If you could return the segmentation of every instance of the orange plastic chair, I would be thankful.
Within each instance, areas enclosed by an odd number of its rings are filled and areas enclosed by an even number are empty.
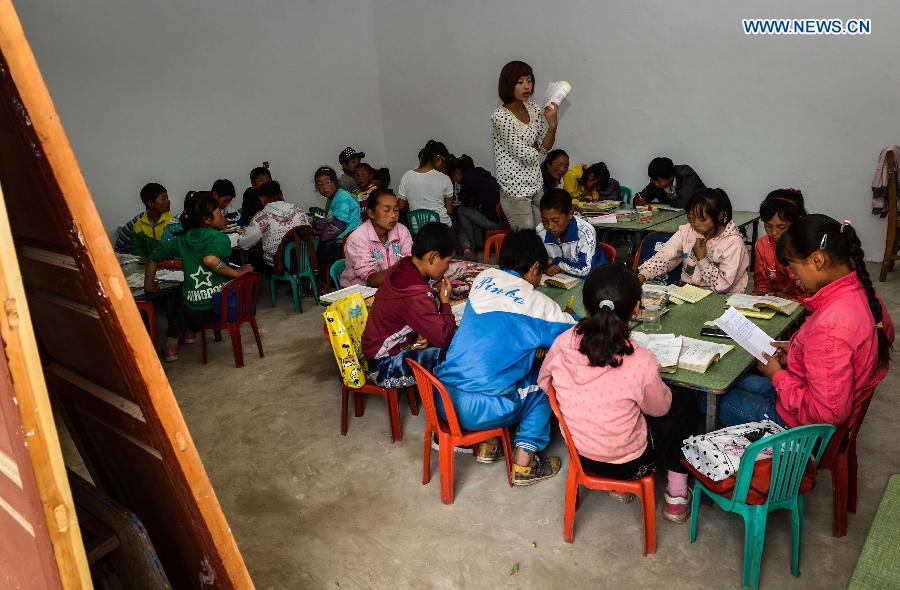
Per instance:
[[[574,543],[574,521],[578,503],[579,484],[591,489],[633,494],[641,501],[644,533],[643,550],[645,556],[656,552],[655,500],[654,477],[650,474],[638,480],[619,480],[591,475],[584,471],[564,418],[559,408],[555,390],[551,385],[547,393],[552,409],[558,420],[565,440],[569,456],[569,461],[564,514],[564,539],[570,543]]]
[[[496,234],[489,237],[485,242],[483,254],[483,262],[486,264],[491,264],[491,260],[492,256],[496,256],[496,264],[499,264],[500,248],[505,238],[506,234]]]
[[[423,456],[423,485],[427,485],[431,478],[431,451],[432,433],[437,433],[439,444],[439,460],[441,483],[441,499],[444,504],[454,503],[453,474],[454,446],[470,446],[500,436],[503,445],[508,483],[512,487],[512,475],[511,470],[512,448],[508,429],[504,427],[478,431],[464,431],[460,428],[452,400],[444,385],[427,370],[414,360],[407,358],[407,362],[413,370],[426,416]],[[437,412],[434,401],[434,389],[439,392],[448,421],[441,420]]]
[[[230,335],[235,361],[235,365],[238,369],[244,366],[243,353],[240,330],[241,323],[250,323],[257,345],[260,357],[264,357],[263,347],[256,319],[256,310],[260,287],[261,275],[256,272],[250,272],[225,284],[221,292],[221,307],[220,316],[212,323],[204,324],[201,328],[201,345],[202,363],[207,365],[207,350],[206,331],[227,329]]]
[[[365,407],[363,394],[372,394],[383,398],[388,406],[388,414],[390,426],[392,443],[402,440],[402,431],[399,413],[399,390],[384,388],[368,382],[359,389],[351,388],[342,383],[341,402],[341,435],[346,435],[348,430],[348,417],[349,395],[354,394],[354,417],[360,417],[364,415]],[[408,404],[412,415],[418,415],[419,411],[415,391],[411,388],[406,388]],[[326,341],[330,341],[327,326],[323,326],[324,334]]]
[[[614,263],[616,258],[617,252],[616,248],[609,244],[602,242],[598,242],[598,246],[603,250],[606,258],[606,263]]]
[[[153,303],[149,301],[136,301],[137,308],[142,315],[146,315],[146,322],[149,335],[154,347],[156,347],[157,337],[155,310]]]
[[[819,464],[820,469],[829,469],[832,479],[833,503],[833,536],[840,537],[847,535],[848,519],[848,511],[856,514],[858,485],[857,437],[873,395],[875,386],[863,391],[853,403],[850,418],[836,430]]]

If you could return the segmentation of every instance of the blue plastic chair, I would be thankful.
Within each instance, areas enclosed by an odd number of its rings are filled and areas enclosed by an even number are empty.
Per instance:
[[[632,200],[632,189],[629,187],[620,184],[619,191],[620,199],[626,204],[631,204]]]
[[[276,308],[276,282],[290,282],[295,307],[295,311],[302,313],[301,297],[302,293],[302,279],[306,278],[310,282],[314,300],[318,306],[319,301],[315,276],[310,263],[308,244],[305,240],[288,241],[284,248],[283,261],[285,269],[296,268],[296,272],[286,271],[282,274],[271,274],[270,279],[271,305]],[[296,252],[298,241],[300,245],[299,253]]]
[[[651,232],[644,237],[641,242],[635,255],[633,266],[633,270],[637,273],[640,264],[652,257],[674,234],[667,232]],[[681,271],[681,263],[667,274],[666,280],[667,284],[676,284],[680,281]]]
[[[799,576],[799,556],[803,519],[803,499],[799,492],[804,472],[811,456],[815,453],[814,462],[818,464],[836,428],[832,425],[818,424],[798,427],[759,440],[749,445],[742,456],[737,472],[735,485],[730,498],[710,491],[698,480],[694,483],[691,518],[690,542],[695,543],[698,527],[701,495],[706,494],[723,510],[741,515],[745,526],[745,540],[742,584],[758,590],[760,568],[768,513],[780,509],[791,510],[792,542],[792,556],[791,569],[793,577]],[[772,449],[772,477],[765,504],[746,504],[757,456],[766,449]]]
[[[345,259],[341,259],[336,261],[332,264],[330,269],[329,274],[333,283],[337,289],[340,289],[340,278],[344,271],[346,267],[346,263]]]
[[[424,225],[430,222],[440,222],[440,217],[438,213],[434,211],[426,209],[416,209],[408,212],[407,216],[408,218],[410,234],[414,237]]]

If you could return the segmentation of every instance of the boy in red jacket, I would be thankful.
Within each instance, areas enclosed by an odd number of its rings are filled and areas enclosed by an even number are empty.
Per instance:
[[[412,371],[405,361],[410,357],[430,371],[442,361],[456,329],[456,323],[450,305],[451,284],[444,276],[457,249],[456,237],[451,228],[441,223],[431,222],[422,227],[413,241],[411,257],[404,258],[389,269],[375,297],[362,338],[362,350],[369,362],[369,372],[376,384],[383,387],[396,388],[412,386],[415,382]],[[437,295],[428,281],[439,280]]]

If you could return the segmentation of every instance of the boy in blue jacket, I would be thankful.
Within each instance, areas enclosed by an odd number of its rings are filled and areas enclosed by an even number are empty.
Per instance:
[[[550,276],[560,273],[585,279],[592,269],[606,262],[603,249],[597,247],[597,233],[592,225],[580,218],[574,216],[572,198],[565,189],[549,189],[541,198],[539,206],[543,222],[535,230],[543,241],[550,260],[545,273]]]
[[[555,457],[546,458],[536,454],[549,444],[551,410],[547,396],[537,385],[538,366],[534,362],[539,350],[549,348],[560,333],[570,328],[576,322],[547,296],[535,290],[547,263],[547,255],[541,240],[533,230],[520,230],[509,233],[504,239],[499,258],[500,269],[487,269],[475,277],[460,326],[447,352],[445,361],[436,368],[435,374],[447,388],[452,398],[461,427],[468,430],[478,430],[517,425],[513,463],[513,484],[528,485],[554,476],[560,469],[560,460]],[[481,462],[492,462],[500,459],[500,447],[495,443],[481,443],[476,459]],[[436,397],[437,410],[445,417],[440,400]]]

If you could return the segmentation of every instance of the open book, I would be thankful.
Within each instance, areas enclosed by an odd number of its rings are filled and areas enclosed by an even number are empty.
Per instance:
[[[769,319],[774,316],[777,311],[786,315],[790,315],[796,311],[800,306],[798,302],[770,295],[760,296],[738,294],[734,294],[728,297],[725,306],[735,308],[743,315],[750,317],[756,317],[764,319]]]
[[[723,315],[715,320],[716,325],[728,334],[734,341],[761,362],[766,363],[763,353],[773,356],[777,349],[771,345],[772,338],[761,329],[741,314],[734,307],[730,307]]]
[[[713,293],[712,291],[694,286],[695,285],[685,284],[685,285],[673,288],[669,293],[669,299],[690,303],[696,303]]]
[[[553,276],[542,275],[540,286],[549,286],[567,289],[570,289],[578,284],[581,279],[567,275],[563,273],[559,273]]]
[[[570,83],[566,81],[549,82],[544,96],[543,107],[546,108],[552,104],[554,104],[558,107],[561,105],[573,89]]]
[[[360,285],[352,285],[352,286],[345,288],[326,294],[319,296],[319,302],[328,305],[332,304],[344,297],[356,292],[360,292],[363,298],[367,299],[372,296],[377,292],[377,288]]]
[[[655,355],[660,365],[661,372],[668,373],[673,373],[677,371],[679,359],[682,347],[682,337],[671,334],[648,334],[641,332],[632,332],[631,337],[643,348],[645,348]]]
[[[705,373],[711,365],[717,362],[726,354],[734,348],[734,345],[730,345],[705,341],[687,337],[683,337],[681,353],[678,363],[678,367],[687,370],[699,373]]]

